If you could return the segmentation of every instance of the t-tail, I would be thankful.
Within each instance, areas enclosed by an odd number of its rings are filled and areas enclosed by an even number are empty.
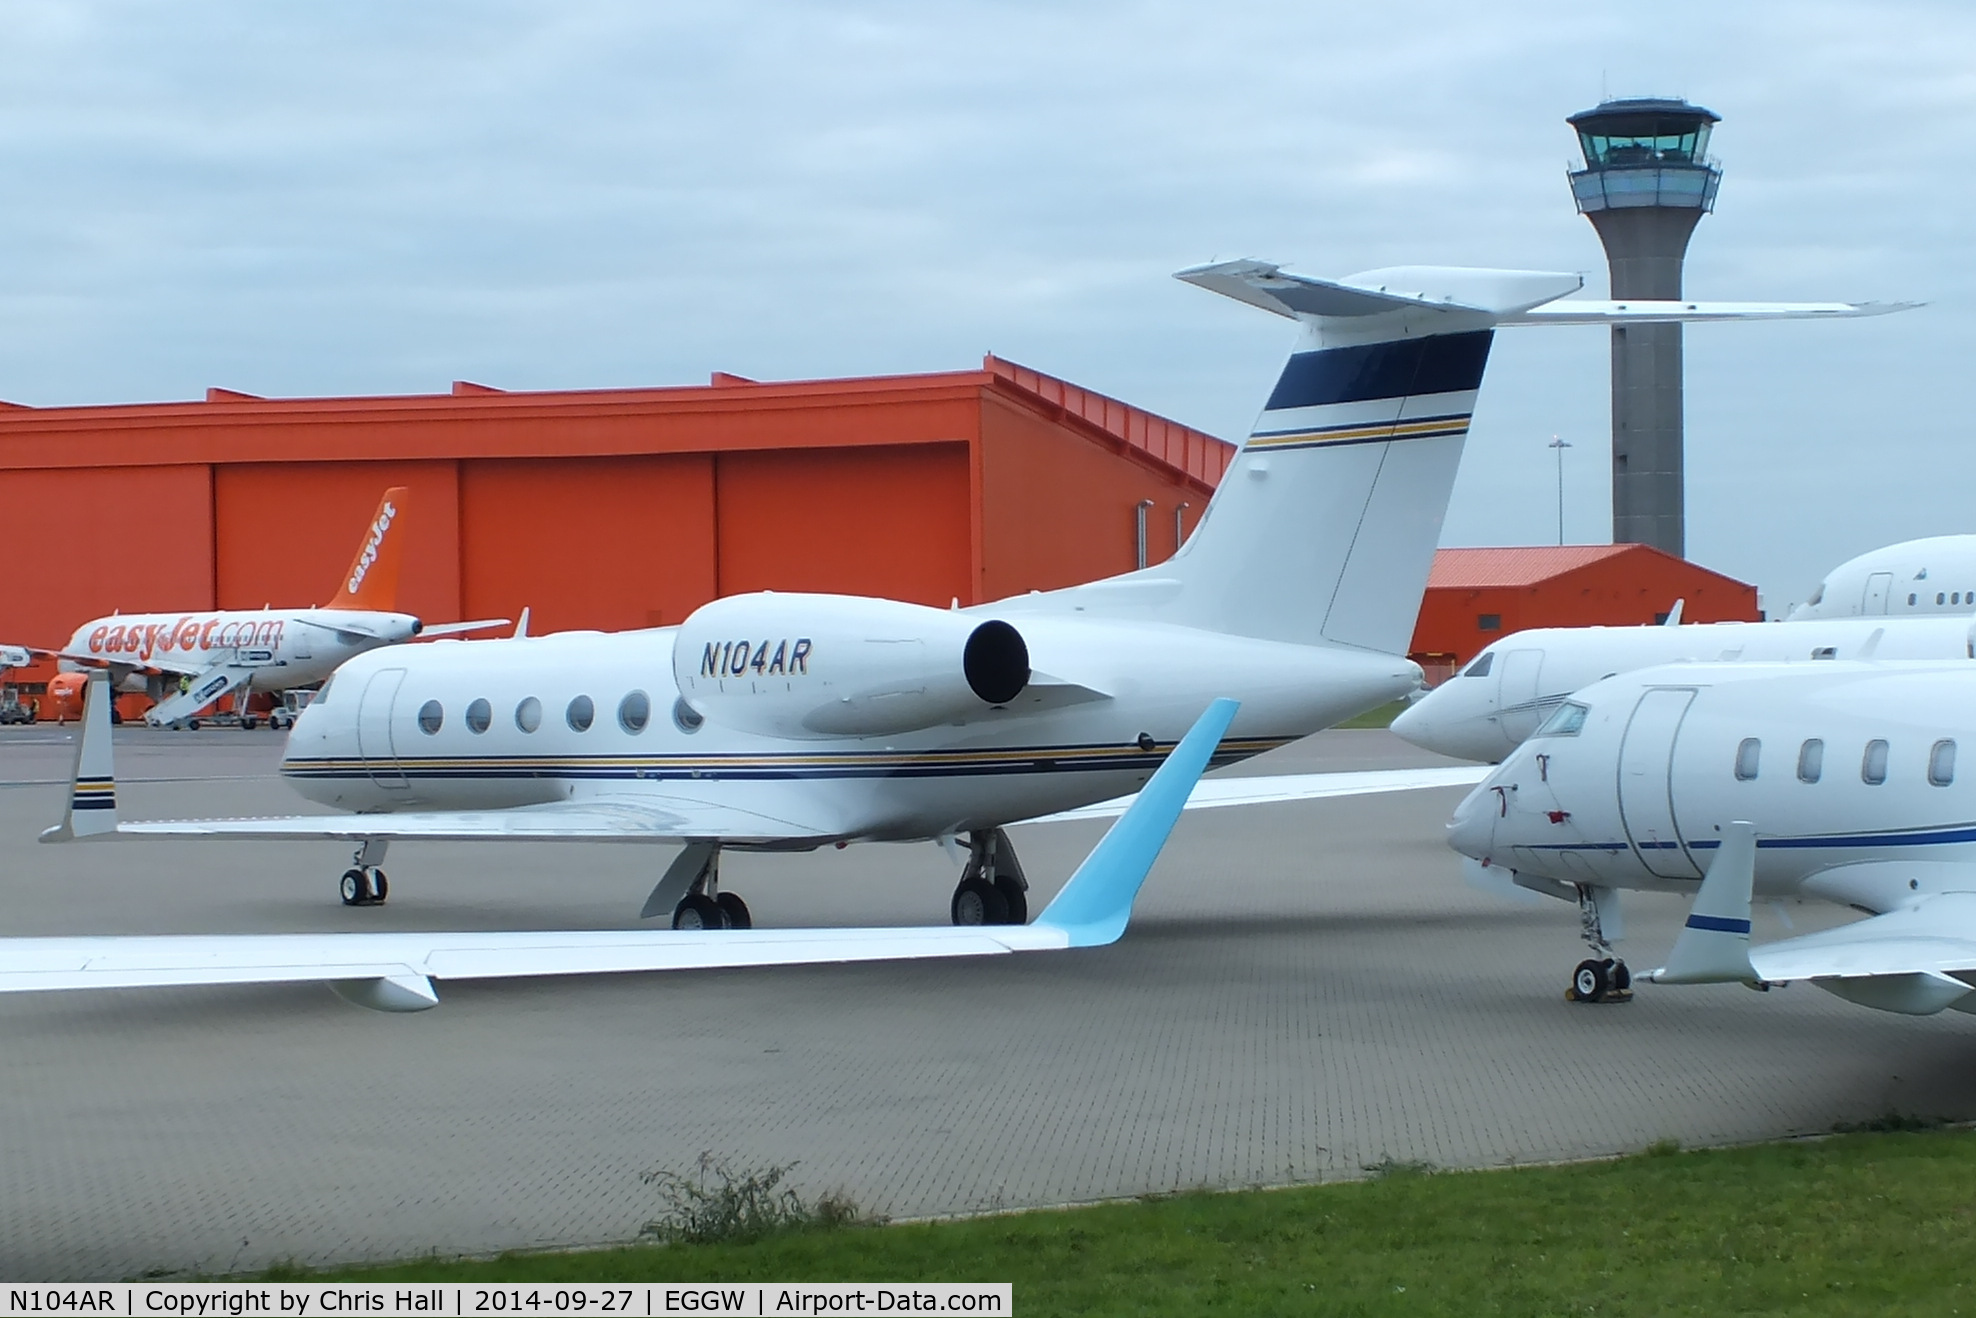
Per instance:
[[[327,609],[396,612],[401,540],[404,532],[401,526],[410,491],[405,487],[392,487],[385,492],[373,516],[365,526],[350,567],[339,583],[334,597],[322,607]]]
[[[1497,325],[1593,324],[1861,315],[1898,308],[1871,304],[1556,303],[1583,285],[1578,274],[1438,267],[1390,267],[1331,281],[1290,274],[1271,264],[1244,260],[1187,269],[1176,277],[1298,322],[1301,336],[1249,437],[1242,445],[1193,535],[1170,561],[1132,573],[1054,593],[1036,606],[1151,619],[1261,639],[1406,654]]]

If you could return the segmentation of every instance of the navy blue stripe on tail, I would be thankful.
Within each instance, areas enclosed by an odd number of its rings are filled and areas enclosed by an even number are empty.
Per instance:
[[[1466,333],[1431,335],[1388,342],[1316,350],[1292,355],[1264,409],[1268,411],[1479,390],[1494,332],[1480,329]]]

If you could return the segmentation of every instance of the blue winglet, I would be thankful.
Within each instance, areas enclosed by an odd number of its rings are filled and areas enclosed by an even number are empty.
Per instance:
[[[1141,887],[1192,792],[1236,714],[1240,702],[1221,697],[1212,702],[1139,793],[1131,806],[1110,828],[1035,923],[1064,930],[1072,947],[1100,946],[1114,942],[1122,935]]]

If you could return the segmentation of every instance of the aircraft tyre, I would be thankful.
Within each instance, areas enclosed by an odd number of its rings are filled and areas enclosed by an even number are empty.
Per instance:
[[[258,719],[252,715],[246,715],[241,718],[240,725],[243,731],[253,731],[258,725]]]
[[[195,717],[186,720],[184,725],[187,730],[196,732],[200,727],[200,720]]]
[[[1008,876],[998,875],[994,881],[994,887],[1003,900],[1006,910],[1006,916],[1002,923],[1013,925],[1025,925],[1028,921],[1026,894],[1020,883]]]
[[[1581,1002],[1599,1002],[1605,999],[1611,986],[1610,961],[1587,959],[1576,967],[1570,987],[1567,991],[1567,1000]]]
[[[676,906],[673,916],[672,927],[677,930],[716,930],[726,927],[726,917],[719,902],[701,893],[690,893]]]
[[[379,868],[372,867],[369,871],[369,883],[370,897],[367,905],[382,905],[387,901],[389,889],[387,875]]]
[[[369,886],[366,875],[361,869],[352,868],[345,871],[339,882],[339,892],[343,904],[347,906],[357,906],[365,904],[369,894]]]
[[[963,879],[955,890],[950,907],[952,923],[957,926],[978,926],[1005,924],[1009,922],[1009,904],[995,885],[976,877]]]
[[[744,930],[752,927],[751,913],[745,903],[738,895],[728,892],[721,892],[715,900],[727,928]]]
[[[1625,995],[1630,995],[1631,981],[1630,971],[1624,961],[1616,961],[1612,963],[1611,974],[1612,988],[1616,994]]]

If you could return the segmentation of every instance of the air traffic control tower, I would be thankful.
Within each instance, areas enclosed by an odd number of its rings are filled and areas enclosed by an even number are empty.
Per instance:
[[[1612,300],[1680,300],[1685,249],[1699,217],[1712,210],[1722,171],[1706,154],[1710,132],[1720,116],[1684,101],[1655,98],[1610,100],[1566,120],[1578,133],[1586,167],[1568,175],[1577,207],[1594,225],[1608,256]],[[1641,543],[1684,557],[1682,326],[1667,324],[1612,328],[1613,540],[1618,543]]]

